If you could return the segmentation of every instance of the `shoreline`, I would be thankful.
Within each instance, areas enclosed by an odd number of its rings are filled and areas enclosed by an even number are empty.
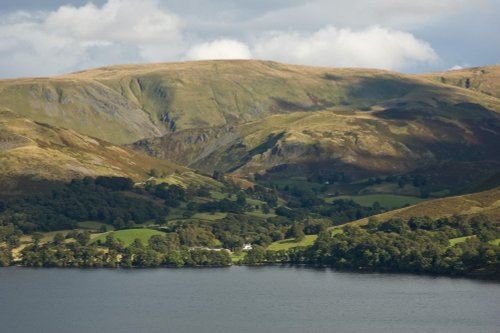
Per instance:
[[[154,267],[135,266],[131,267],[124,267],[120,266],[116,267],[77,267],[35,266],[13,265],[0,267],[0,270],[4,268],[33,269],[59,269],[63,270],[67,269],[72,270],[123,270],[131,271],[138,270],[150,270],[171,269],[175,270],[190,269],[228,269],[233,267],[262,268],[274,267],[285,268],[298,268],[318,270],[329,270],[338,273],[344,273],[368,275],[370,274],[379,275],[398,275],[417,276],[435,278],[442,278],[465,279],[485,281],[500,283],[500,275],[490,275],[479,273],[472,273],[460,275],[454,275],[434,273],[428,273],[397,271],[354,270],[342,269],[336,268],[332,266],[323,266],[308,264],[276,263],[261,263],[259,264],[243,264],[221,265],[208,265],[186,266],[180,267],[163,265]]]

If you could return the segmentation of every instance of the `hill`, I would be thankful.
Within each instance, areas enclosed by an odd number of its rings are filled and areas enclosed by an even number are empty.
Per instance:
[[[33,78],[0,81],[0,107],[37,122],[116,144],[128,144],[151,155],[209,173],[220,171],[240,177],[264,177],[268,181],[301,177],[321,183],[341,180],[355,181],[376,177],[420,172],[434,187],[425,190],[436,192],[447,190],[452,193],[466,192],[498,174],[500,167],[497,145],[500,134],[500,102],[497,76],[500,66],[425,75],[409,75],[382,70],[323,68],[281,64],[269,61],[235,60],[112,66],[74,73],[52,78]],[[478,73],[465,89],[458,76]],[[396,193],[393,188],[385,192]]]
[[[159,135],[163,132],[153,124],[149,115],[115,91],[97,81],[89,80],[58,78],[44,78],[9,80],[0,81],[0,106],[33,120],[54,126],[73,130],[79,133],[98,138],[115,143],[131,142],[146,137]]]
[[[166,174],[181,173],[190,170],[169,161],[155,159],[135,151],[77,133],[73,130],[63,129],[33,121],[3,109],[0,113],[0,179],[2,183],[0,193],[6,194],[13,194],[15,189],[28,189],[40,182],[39,186],[45,186],[47,181],[58,182],[86,176],[95,177],[101,175],[129,177],[137,181],[150,177],[146,174],[153,168]]]
[[[434,219],[444,217],[449,217],[453,215],[462,215],[469,216],[484,215],[496,222],[500,222],[500,186],[483,192],[437,199],[423,202],[418,204],[373,216],[378,220],[382,221],[394,218],[410,219],[410,217],[423,216],[428,216]],[[368,223],[368,217],[351,223],[361,225]]]
[[[243,263],[288,263],[330,265],[337,268],[451,274],[498,274],[498,225],[500,214],[500,158],[498,151],[500,132],[499,66],[423,75],[409,75],[379,70],[319,68],[287,65],[266,61],[206,61],[164,64],[112,66],[50,78],[0,80],[0,266],[13,264],[54,267],[134,267],[230,265],[230,253],[213,249],[221,247],[235,252],[238,259],[244,244],[253,244]],[[428,216],[434,219],[457,214],[469,216],[486,215],[486,219],[450,219],[451,223],[422,218],[410,231],[410,222],[384,221],[396,217]],[[346,228],[332,236],[323,230],[347,223],[362,225],[374,214],[382,221],[374,228]],[[100,235],[93,243],[90,234],[98,229]],[[386,212],[391,209],[418,202],[412,206]],[[485,192],[464,195],[477,189]],[[138,236],[142,243],[132,241]]]
[[[361,69],[339,69],[286,65],[267,61],[235,60],[112,66],[74,73],[58,77],[5,80],[0,81],[0,105],[31,119],[60,127],[73,129],[81,133],[116,143],[130,143],[139,139],[160,136],[166,133],[182,130],[240,124],[278,114],[287,114],[298,111],[309,112],[330,109],[341,110],[384,109],[396,107],[409,110],[425,103],[435,107],[437,102],[452,105],[463,102],[481,104],[484,108],[500,111],[500,103],[497,98],[432,81],[413,75],[405,75],[388,71]]]
[[[495,97],[500,99],[500,66],[496,65],[497,66],[490,66],[467,68],[456,70],[452,70],[444,72],[440,72],[421,75],[423,77],[448,85],[459,87],[470,90],[476,91],[480,93]]]
[[[394,119],[386,119],[387,111],[368,112],[364,111],[339,112],[333,110],[310,112],[295,112],[291,114],[269,116],[265,119],[235,126],[180,131],[160,138],[141,140],[134,146],[156,157],[172,160],[209,173],[216,170],[241,175],[258,174],[274,178],[286,178],[300,176],[310,178],[334,179],[337,174],[346,174],[353,179],[410,172],[416,169],[432,169],[426,174],[434,174],[435,182],[446,186],[454,182],[459,186],[464,186],[493,176],[493,172],[499,169],[499,161],[496,153],[500,130],[500,117],[495,113],[487,111],[483,114],[459,116],[455,114],[464,110],[456,108],[456,113],[444,114],[435,109],[433,114],[422,115],[417,111],[406,114],[392,115]],[[448,178],[454,174],[454,180]]]

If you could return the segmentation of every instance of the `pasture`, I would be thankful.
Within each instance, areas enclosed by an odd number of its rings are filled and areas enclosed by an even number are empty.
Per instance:
[[[282,240],[271,243],[267,249],[272,251],[287,250],[291,248],[298,247],[305,247],[313,245],[314,241],[317,239],[317,235],[306,235],[303,240],[299,241],[298,242],[295,238],[287,239]]]
[[[139,239],[142,243],[142,244],[147,245],[150,238],[155,235],[165,235],[165,233],[161,231],[150,229],[128,229],[124,230],[112,231],[108,232],[99,234],[90,241],[93,243],[100,241],[104,243],[108,235],[114,235],[115,238],[121,240],[124,244],[124,246],[128,246],[133,243],[135,239]]]

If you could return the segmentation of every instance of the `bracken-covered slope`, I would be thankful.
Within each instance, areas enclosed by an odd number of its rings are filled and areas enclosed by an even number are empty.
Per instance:
[[[0,110],[0,193],[12,193],[16,190],[22,190],[26,187],[35,186],[37,182],[64,181],[85,176],[94,176],[104,175],[129,177],[138,181],[147,178],[147,173],[150,169],[154,168],[166,174],[187,172],[186,168],[164,160],[158,160],[141,153],[80,134],[73,130],[63,129],[35,122],[6,110]]]
[[[459,196],[455,196],[427,201],[412,206],[399,209],[373,216],[380,221],[396,218],[407,219],[417,216],[428,216],[434,219],[444,217],[449,217],[453,215],[460,215],[469,216],[484,215],[496,222],[500,222],[500,186],[487,191]],[[349,223],[356,225],[362,225],[368,223],[368,218]]]

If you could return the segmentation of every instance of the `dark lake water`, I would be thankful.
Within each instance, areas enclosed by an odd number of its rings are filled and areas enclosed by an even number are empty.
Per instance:
[[[408,333],[413,332],[462,333],[500,332],[500,284],[475,280],[403,275],[341,273],[330,270],[282,267],[233,267],[214,269],[93,270],[5,268],[0,269],[0,332],[74,333],[93,332],[145,332],[242,332],[290,333],[299,332],[335,332]]]

